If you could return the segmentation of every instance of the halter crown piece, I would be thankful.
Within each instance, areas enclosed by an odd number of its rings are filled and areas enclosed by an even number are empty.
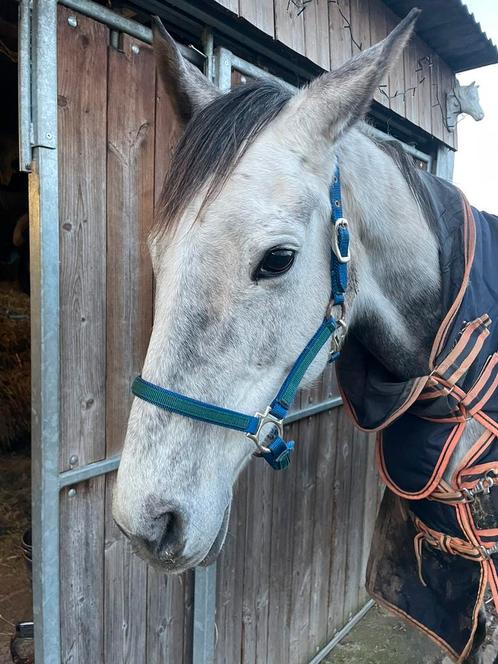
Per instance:
[[[132,385],[132,391],[134,395],[162,409],[197,420],[242,432],[254,442],[257,448],[255,455],[263,457],[275,470],[285,469],[290,464],[290,454],[294,446],[294,441],[285,441],[283,437],[284,420],[293,401],[300,384],[309,367],[327,341],[331,338],[331,346],[329,362],[333,362],[338,358],[347,329],[344,319],[344,295],[347,287],[349,254],[349,237],[348,222],[342,216],[341,190],[339,168],[337,167],[330,190],[332,233],[331,276],[331,295],[324,320],[295,362],[273,400],[263,413],[250,415],[197,400],[146,381],[140,376],[136,377]],[[340,305],[342,310],[341,318],[337,320],[332,315],[333,307]]]

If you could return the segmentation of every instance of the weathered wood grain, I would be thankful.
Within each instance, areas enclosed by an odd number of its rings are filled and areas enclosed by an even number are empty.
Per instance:
[[[423,41],[415,36],[411,42],[415,47],[415,57],[417,91],[416,90],[417,112],[417,124],[431,134],[431,51]]]
[[[330,58],[331,68],[338,67],[352,57],[352,50],[351,33],[347,26],[350,20],[350,0],[338,0],[329,3],[329,30]]]
[[[443,109],[443,141],[449,146],[456,150],[458,146],[457,143],[457,131],[449,131],[446,118],[446,105],[447,95],[454,89],[456,82],[455,76],[444,60],[439,59],[439,63],[441,75],[441,93],[440,98]]]
[[[330,48],[329,37],[328,14],[328,0],[315,0],[306,6],[304,14],[305,52],[306,56],[325,70],[330,70]]]
[[[274,7],[273,0],[259,0],[255,3],[254,0],[239,0],[239,15],[264,32],[272,36],[275,34]]]
[[[58,8],[58,108],[61,277],[60,281],[61,413],[60,466],[63,471],[70,467],[70,457],[76,456],[75,464],[83,465],[105,457],[105,383],[106,349],[105,336],[106,278],[105,250],[106,246],[106,163],[107,45],[109,33],[105,26],[65,8]],[[73,28],[68,23],[69,15],[77,18],[77,26]]]
[[[61,606],[61,663],[66,664],[85,664],[91,662],[99,663],[104,662],[104,635],[103,631],[104,591],[103,549],[104,535],[104,478],[100,477],[70,488],[77,492],[71,496],[66,488],[60,495],[60,568],[61,590],[60,594]]]
[[[131,402],[130,385],[133,378],[141,369],[150,333],[152,317],[152,273],[146,243],[146,236],[153,219],[154,197],[154,157],[155,79],[153,54],[150,47],[124,34],[120,49],[109,48],[108,82],[109,102],[108,106],[107,221],[107,334],[106,429],[107,451],[110,456],[120,450],[125,436],[127,419]],[[112,496],[114,477],[108,475],[106,483],[105,610],[104,624],[106,661],[129,662],[135,664],[146,663],[147,568],[145,563],[132,554],[130,547],[112,521]]]
[[[217,0],[218,4],[222,5],[222,6],[236,14],[238,14],[239,10],[239,0]]]
[[[432,134],[441,140],[444,140],[444,130],[445,102],[443,90],[443,85],[441,60],[436,54],[432,54],[431,81],[431,118]]]
[[[218,564],[217,587],[217,608],[216,621],[218,637],[216,648],[216,662],[220,664],[230,664],[240,661],[241,653],[243,602],[243,572],[245,561],[245,525],[247,494],[247,473],[243,472],[238,482],[233,501],[227,540]]]
[[[346,583],[346,564],[348,533],[350,525],[348,519],[351,490],[349,479],[350,475],[352,452],[352,446],[351,425],[342,407],[338,413],[335,436],[337,457],[330,499],[333,516],[331,530],[331,556],[329,573],[328,626],[328,633],[330,638],[345,622],[344,598]]]
[[[381,0],[369,0],[369,5],[370,39],[372,45],[377,43],[386,37],[388,33],[387,26],[386,11],[386,7]],[[387,73],[381,80],[373,98],[389,109],[389,82]]]
[[[107,185],[107,374],[106,388],[107,422],[106,428],[108,456],[117,453],[122,447],[131,400],[130,385],[135,375],[140,372],[148,343],[152,322],[152,271],[146,240],[153,220],[154,200],[154,134],[155,112],[155,72],[153,55],[150,47],[123,34],[122,49],[109,48],[109,77]]]
[[[350,12],[351,32],[354,40],[352,43],[352,54],[355,55],[359,52],[365,50],[370,47],[371,34],[369,8],[369,0],[350,0]]]
[[[304,18],[304,12],[298,3],[289,2],[289,0],[274,0],[275,22],[275,38],[282,43],[289,47],[294,51],[301,54],[305,55]]]

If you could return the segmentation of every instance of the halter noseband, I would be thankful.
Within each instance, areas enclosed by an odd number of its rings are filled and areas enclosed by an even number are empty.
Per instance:
[[[274,399],[264,412],[250,415],[197,400],[146,381],[140,376],[136,377],[132,385],[132,391],[134,395],[162,409],[197,420],[245,433],[255,444],[257,448],[255,455],[263,457],[274,469],[279,470],[288,467],[290,460],[290,454],[294,446],[294,441],[285,441],[283,437],[283,421],[287,414],[302,380],[309,367],[327,341],[332,337],[329,362],[334,362],[338,357],[348,327],[343,319],[336,320],[332,315],[333,308],[337,305],[341,306],[344,314],[344,294],[346,290],[348,277],[347,264],[350,260],[348,223],[342,216],[341,190],[339,168],[337,168],[330,190],[330,197],[332,208],[331,220],[333,228],[331,264],[331,296],[324,320],[297,359],[288,374]]]

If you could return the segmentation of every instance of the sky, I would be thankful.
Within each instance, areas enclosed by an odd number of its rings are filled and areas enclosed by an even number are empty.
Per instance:
[[[485,115],[483,120],[476,122],[469,116],[462,116],[458,126],[458,149],[455,158],[454,183],[461,188],[471,203],[477,208],[498,214],[498,64],[457,74],[458,81],[464,85],[469,84],[474,81],[479,85],[480,103]],[[465,0],[465,3],[489,38],[498,46],[498,0]]]

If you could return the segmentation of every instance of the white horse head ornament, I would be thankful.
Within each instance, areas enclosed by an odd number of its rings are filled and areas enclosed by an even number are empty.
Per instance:
[[[457,122],[457,118],[459,114],[469,114],[474,120],[479,121],[484,118],[484,113],[480,104],[479,97],[479,86],[474,82],[466,86],[461,85],[457,82],[452,91],[447,94],[447,126],[450,131],[454,130]]]

